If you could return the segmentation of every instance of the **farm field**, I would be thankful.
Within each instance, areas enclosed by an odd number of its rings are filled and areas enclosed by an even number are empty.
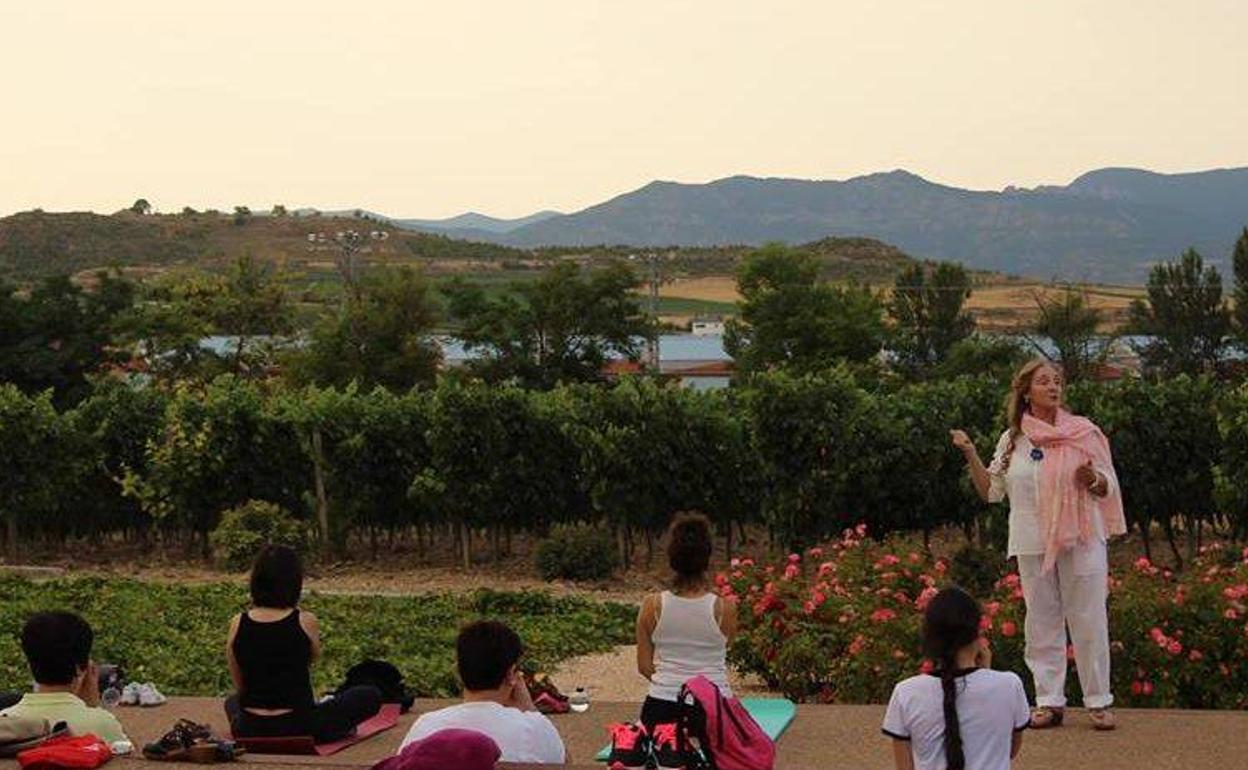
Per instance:
[[[1062,290],[1052,284],[1032,281],[1003,279],[976,285],[966,306],[975,317],[981,330],[1002,331],[1020,328],[1034,322],[1037,316],[1037,300],[1054,298]],[[696,301],[714,303],[714,313],[733,314],[733,304],[739,300],[734,276],[729,275],[708,275],[677,278],[660,286],[659,295],[674,308],[681,301]],[[1128,286],[1077,285],[1076,289],[1086,292],[1090,306],[1105,313],[1107,331],[1120,327],[1127,319],[1128,310],[1132,300],[1145,297],[1144,287]],[[887,293],[889,286],[879,286]]]

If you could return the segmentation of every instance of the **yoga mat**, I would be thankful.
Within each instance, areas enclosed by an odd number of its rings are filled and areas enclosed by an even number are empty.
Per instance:
[[[341,740],[329,743],[315,744],[311,736],[272,737],[260,738],[253,737],[236,739],[237,743],[253,754],[279,754],[328,756],[367,739],[396,725],[400,714],[400,706],[396,704],[384,704],[376,715],[357,726],[355,733]]]
[[[787,699],[747,697],[741,699],[741,703],[764,731],[773,741],[777,741],[793,720],[796,714],[795,704]],[[609,744],[595,756],[596,761],[606,761],[610,753],[611,748]]]

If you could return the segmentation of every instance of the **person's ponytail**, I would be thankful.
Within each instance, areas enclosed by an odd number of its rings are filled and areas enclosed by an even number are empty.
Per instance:
[[[943,696],[944,736],[943,740],[947,770],[965,770],[966,760],[957,707],[958,675],[957,660],[959,651],[975,643],[979,636],[980,609],[978,603],[968,594],[958,587],[950,587],[940,591],[929,603],[925,611],[923,629],[925,654],[938,666]]]
[[[941,676],[943,695],[943,706],[945,722],[944,743],[947,770],[965,770],[965,757],[956,704],[957,686],[954,650],[950,650],[942,662]]]

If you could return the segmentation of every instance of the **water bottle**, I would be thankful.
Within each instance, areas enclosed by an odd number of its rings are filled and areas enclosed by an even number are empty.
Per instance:
[[[100,700],[103,707],[112,709],[121,702],[123,681],[119,666],[108,664],[100,664],[98,667]]]
[[[577,687],[572,695],[569,696],[568,701],[571,711],[578,713],[583,713],[589,709],[590,701],[588,694],[583,687]]]

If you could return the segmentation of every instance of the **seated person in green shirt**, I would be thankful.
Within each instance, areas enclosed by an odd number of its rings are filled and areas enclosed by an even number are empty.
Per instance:
[[[51,724],[65,722],[72,735],[92,734],[109,743],[128,740],[120,723],[113,714],[100,706],[99,680],[96,664],[89,658],[93,642],[93,629],[80,617],[70,612],[43,612],[31,616],[23,628],[21,643],[35,682],[34,692],[25,694],[18,703],[2,711],[0,715],[45,718]]]

